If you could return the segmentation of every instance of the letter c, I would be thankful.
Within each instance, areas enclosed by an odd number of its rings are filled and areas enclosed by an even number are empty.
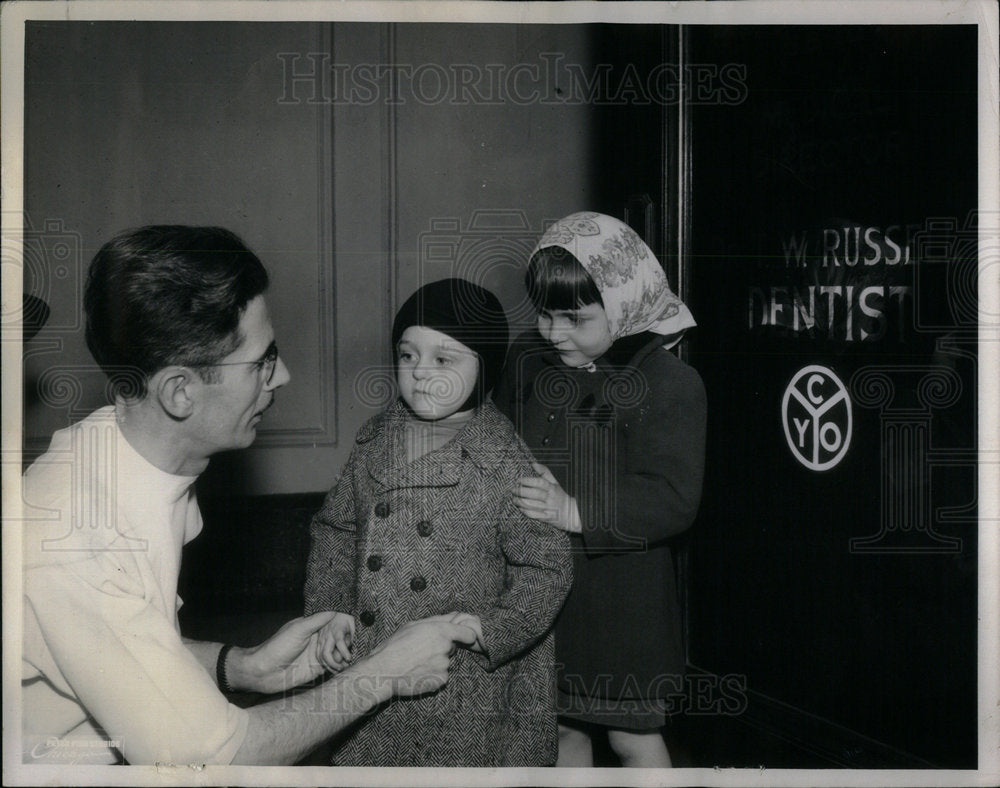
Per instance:
[[[814,384],[822,384],[824,381],[823,376],[816,374],[812,374],[807,381],[807,395],[809,399],[814,405],[818,405],[823,402],[823,397],[815,394],[813,390]]]

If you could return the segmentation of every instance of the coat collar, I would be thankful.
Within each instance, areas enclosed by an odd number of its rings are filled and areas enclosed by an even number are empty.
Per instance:
[[[410,463],[405,463],[401,442],[403,428],[410,417],[409,412],[401,400],[397,400],[392,406],[366,423],[357,434],[356,443],[364,448],[365,465],[371,477],[388,487],[448,486],[459,484],[463,460],[469,460],[482,471],[490,473],[506,460],[517,445],[513,438],[513,427],[489,399],[484,401],[473,418],[444,446]]]
[[[607,352],[594,362],[597,368],[609,376],[628,371],[629,368],[636,368],[651,354],[664,345],[664,337],[651,332],[643,332],[638,334],[627,336],[615,341]],[[559,356],[548,346],[536,331],[532,338],[542,349],[541,356],[546,363],[555,366],[563,366]]]

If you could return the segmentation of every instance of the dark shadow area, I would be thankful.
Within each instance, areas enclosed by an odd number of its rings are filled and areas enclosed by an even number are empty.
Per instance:
[[[749,700],[739,719],[686,720],[692,756],[739,766],[883,765],[973,768],[977,758],[976,334],[974,273],[967,291],[956,289],[976,263],[960,243],[972,231],[977,195],[976,31],[974,27],[759,27],[691,28],[691,58],[698,62],[735,62],[747,68],[744,103],[693,108],[692,221],[689,304],[700,326],[691,336],[691,362],[702,374],[709,397],[709,435],[704,495],[690,545],[690,661],[703,671],[743,677]],[[834,409],[822,440],[845,452],[803,454],[817,443],[785,436],[807,417],[783,404],[783,396],[802,370],[812,365],[832,372],[850,396],[852,421]],[[932,237],[943,244],[943,254],[922,242]]]

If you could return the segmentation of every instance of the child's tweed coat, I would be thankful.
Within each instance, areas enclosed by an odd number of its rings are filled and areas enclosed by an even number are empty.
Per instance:
[[[570,587],[572,570],[567,537],[552,526],[526,518],[512,502],[519,476],[532,475],[529,453],[508,420],[487,400],[473,419],[448,444],[407,465],[401,443],[407,413],[400,401],[361,427],[345,471],[313,521],[306,589],[306,613],[332,609],[354,614],[356,626],[354,661],[361,660],[405,622],[457,610],[479,615],[488,652],[484,657],[459,648],[448,683],[439,693],[415,699],[395,699],[382,706],[338,742],[333,763],[340,765],[403,766],[524,766],[553,764],[557,753],[552,623]]]

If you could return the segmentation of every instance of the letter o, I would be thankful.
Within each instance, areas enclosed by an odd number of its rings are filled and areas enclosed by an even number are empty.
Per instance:
[[[838,426],[833,421],[828,421],[820,427],[819,436],[820,442],[824,449],[828,451],[835,451],[842,445],[842,435]],[[828,432],[834,432],[834,441],[828,442],[826,437]]]
[[[417,93],[416,97],[419,103],[426,105],[433,105],[441,103],[447,98],[449,90],[449,74],[440,64],[422,64],[414,70],[412,77],[412,89]],[[433,75],[437,89],[434,94],[428,95],[425,91],[425,79],[426,75]]]

